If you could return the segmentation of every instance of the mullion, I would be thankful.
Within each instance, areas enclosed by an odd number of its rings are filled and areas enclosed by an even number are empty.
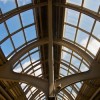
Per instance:
[[[31,63],[32,68],[33,66],[33,70],[32,71],[34,72],[34,68],[32,62],[32,60],[30,56],[30,53],[28,51],[30,61]],[[32,74],[36,75],[34,73]]]
[[[71,63],[73,54],[73,51],[72,51],[70,60],[69,65],[70,67]],[[67,76],[69,72],[70,72],[68,68],[68,71]]]
[[[17,30],[11,34],[10,35],[10,36],[9,35],[2,40],[0,41],[0,45],[1,44],[9,38],[11,36],[12,36],[17,33],[21,31],[21,30],[29,27],[34,25],[34,23],[31,24],[26,26],[24,26],[24,27]]]
[[[80,12],[77,25],[76,33],[75,37],[74,42],[75,43],[77,37],[79,24],[80,22],[81,17],[82,13]],[[83,0],[81,6],[82,7],[83,7],[84,1],[85,0]]]

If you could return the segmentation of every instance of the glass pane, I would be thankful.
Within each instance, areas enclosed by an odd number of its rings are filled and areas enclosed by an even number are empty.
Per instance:
[[[60,67],[61,67],[66,70],[68,70],[67,66],[65,66],[61,64],[60,63]]]
[[[100,0],[95,0],[97,1],[91,0],[84,0],[84,7],[88,8],[89,9],[97,12],[100,5]]]
[[[25,29],[25,32],[26,40],[29,41],[36,38],[36,33],[35,26],[31,26],[31,27]]]
[[[79,81],[77,84],[76,82],[77,87],[80,89],[82,85]]]
[[[72,89],[70,86],[69,87],[68,85],[67,89],[70,93]]]
[[[86,47],[88,41],[89,35],[79,30],[78,31],[76,39],[76,42],[84,47]]]
[[[63,76],[67,76],[67,71],[61,68],[60,69],[60,74],[65,75]]]
[[[12,33],[21,28],[19,17],[17,14],[16,16],[15,16],[11,18],[6,21],[8,28],[10,32],[11,33]]]
[[[87,66],[83,63],[82,62],[80,69],[81,72],[88,71],[88,70]]]
[[[25,43],[25,38],[24,40],[23,32],[21,31],[12,36],[12,39],[14,43],[15,47],[16,48],[17,48],[23,44]]]
[[[75,91],[73,90],[72,89],[72,93],[75,98],[77,95]]]
[[[1,47],[3,51],[3,53],[4,53],[6,57],[14,50],[11,42],[10,39],[7,39],[3,44],[2,42]],[[9,48],[9,49],[8,50],[8,48]]]
[[[93,25],[94,19],[84,14],[82,14],[81,17],[79,27],[89,32],[91,32],[92,27]]]
[[[79,16],[79,12],[72,10],[69,9],[67,10],[66,11],[67,14],[65,15],[67,15],[65,19],[66,22],[74,25],[77,25],[78,20]]]
[[[31,3],[31,0],[17,0],[18,4],[18,6],[21,6]]]
[[[22,90],[23,89],[25,88],[27,84],[23,83],[21,85]]]
[[[6,37],[7,36],[8,36],[7,30],[6,29],[3,23],[1,24],[0,25],[0,41]]]
[[[81,55],[76,54],[78,53],[73,52],[74,55],[80,59],[82,59]]]
[[[69,48],[62,46],[62,49],[71,53],[72,53],[72,49],[71,51]]]
[[[35,48],[29,51],[30,53],[34,53],[33,52],[38,50],[38,47]]]
[[[19,63],[13,70],[14,72],[18,72],[18,73],[22,72],[22,69]]]
[[[23,69],[24,69],[31,64],[29,57],[28,57],[21,62]]]
[[[76,30],[76,28],[66,25],[65,24],[64,34],[64,38],[66,38],[70,40],[74,41]]]
[[[93,35],[97,37],[99,40],[100,38],[100,22],[98,21],[97,21],[94,28],[93,33]]]
[[[72,56],[72,60],[71,61],[72,65],[76,66],[75,67],[79,68],[80,63],[81,61],[76,58],[77,57]]]
[[[95,39],[92,37],[91,38],[88,45],[88,49],[92,54],[96,55],[98,50],[100,47],[100,42],[99,42]]]
[[[33,12],[32,10],[27,10],[29,11],[26,11],[22,13],[21,12],[21,17],[23,25],[24,26],[34,23],[34,19]]]
[[[39,60],[40,56],[39,58],[39,52],[37,52],[31,55],[32,62],[36,62],[34,61]]]
[[[63,52],[62,59],[63,59],[68,62],[70,62],[71,55],[65,52]]]
[[[41,66],[42,65],[38,65],[33,69],[35,70],[39,69]]]
[[[33,73],[35,73],[35,76],[37,76],[41,74],[42,74],[42,73],[41,69],[39,69]]]
[[[80,5],[82,4],[82,0],[68,0],[68,2],[73,4]]]
[[[5,13],[11,10],[16,8],[15,0],[0,0],[0,7],[3,13]]]

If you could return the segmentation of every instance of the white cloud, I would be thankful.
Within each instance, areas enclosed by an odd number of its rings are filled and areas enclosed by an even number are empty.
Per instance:
[[[20,65],[16,66],[13,70],[15,72],[20,73],[22,70],[21,66]]]
[[[86,47],[86,43],[87,45],[88,38],[85,38],[82,42],[81,40],[81,45],[85,47]]]
[[[99,43],[96,39],[92,38],[91,38],[89,42],[88,48],[87,48],[92,54],[96,55],[98,51],[98,50],[100,47],[100,41]],[[82,45],[86,45],[87,38],[85,38],[81,43]]]
[[[24,5],[31,2],[29,1],[31,0],[17,0],[18,4],[20,5]]]
[[[23,66],[23,70],[24,69],[29,65],[31,64],[30,61],[25,62],[22,66]]]
[[[30,2],[30,0],[17,0],[18,4],[20,5],[24,5]],[[4,3],[5,4],[9,2],[15,2],[15,0],[0,0],[0,2]]]
[[[14,0],[0,0],[0,2],[4,3],[5,4],[8,2],[14,2]]]
[[[43,73],[42,72],[42,71],[40,67],[41,67],[41,64],[37,65],[34,69],[35,72],[34,73],[35,73],[35,76],[37,76]],[[20,65],[16,66],[13,70],[14,72],[18,72],[18,73],[22,72],[22,69]],[[30,61],[26,61],[26,62],[22,64],[23,69],[24,69],[32,63]],[[30,74],[33,72],[33,70],[30,70],[27,74],[29,74],[34,75],[34,74]],[[25,72],[31,68],[31,66],[27,68],[24,72]],[[33,64],[33,66],[37,64],[38,63],[40,62],[37,62]],[[35,60],[32,60],[33,63]],[[35,71],[35,70],[36,70],[37,71]]]

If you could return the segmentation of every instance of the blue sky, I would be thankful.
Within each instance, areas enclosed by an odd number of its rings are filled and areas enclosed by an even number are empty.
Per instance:
[[[84,14],[81,14],[81,16],[79,24],[79,28],[82,28],[77,30],[74,26],[77,26],[78,22],[79,15],[80,13],[76,11],[70,9],[66,9],[65,12],[65,22],[73,25],[73,27],[69,25],[64,25],[63,36],[65,38],[69,40],[73,41],[83,47],[88,47],[85,49],[88,50],[95,56],[97,52],[100,47],[100,22],[98,21],[97,20],[94,28],[91,34],[91,29],[92,29],[94,23],[94,19]],[[16,49],[23,45],[25,42],[26,41],[28,42],[36,38],[36,32],[35,25],[31,25],[31,26],[24,29],[24,31],[20,30],[22,28],[20,18],[19,20],[19,15],[17,15],[7,20],[6,22],[8,30],[7,32],[7,30],[4,24],[5,23],[0,24],[0,45],[6,57],[12,52],[14,51],[14,47],[15,47]],[[67,48],[62,48],[64,49],[68,52],[62,52],[62,59],[67,60],[67,62],[69,62],[77,68],[79,68],[81,62],[78,58],[80,58],[77,53],[76,55],[72,56],[72,60],[70,61],[72,53],[72,51]],[[33,10],[30,9],[30,10],[23,12],[20,14],[22,21],[23,27],[25,27],[29,25],[34,23],[34,19]],[[16,8],[15,0],[0,0],[0,7],[2,11],[2,13],[5,13]],[[100,0],[95,0],[95,3],[94,0],[85,0],[83,7],[87,8],[96,12],[97,12],[100,5]],[[31,63],[29,57],[28,57],[21,62],[23,68],[25,68]],[[25,5],[32,2],[30,1],[32,0],[18,0],[18,5],[19,7]],[[32,62],[33,62],[39,59],[39,52],[36,53],[31,55]],[[82,0],[70,0],[67,2],[72,3],[81,6]],[[87,71],[88,69],[84,63],[83,61],[80,68],[81,71]],[[22,70],[20,65],[19,63],[17,67],[16,65],[16,72],[21,72]],[[67,75],[67,70],[60,69],[60,73],[65,75],[66,77]],[[35,72],[36,76],[37,76],[42,72],[40,68],[39,70]],[[83,32],[81,29],[87,31],[87,33]],[[2,43],[3,38],[4,39],[6,39],[5,42]],[[76,31],[77,32],[76,41],[75,39]],[[12,35],[11,38],[7,38],[7,36],[9,36]],[[89,35],[92,34],[92,38],[91,36],[89,40]],[[89,41],[89,45],[87,46],[87,42]],[[99,41],[96,39],[97,37],[99,40]],[[77,58],[75,57],[77,54]],[[40,65],[37,67],[41,67]],[[17,33],[15,32],[18,31]],[[13,44],[14,46],[13,48]],[[80,86],[79,84],[78,86]],[[15,33],[17,34],[14,34]],[[68,53],[69,52],[71,53]]]

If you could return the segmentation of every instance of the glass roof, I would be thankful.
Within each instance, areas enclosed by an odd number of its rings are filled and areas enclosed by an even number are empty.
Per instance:
[[[91,57],[95,58],[96,55],[100,47],[100,34],[99,32],[100,22],[96,20],[89,16],[79,12],[71,9],[65,8],[65,13],[64,26],[63,35],[63,39],[72,43],[76,45],[82,49],[83,50],[87,52]],[[60,78],[63,77],[74,74],[82,72],[90,70],[89,69],[89,65],[83,58],[73,51],[68,48],[62,46],[61,59],[60,69],[59,76]],[[80,6],[82,6],[86,8],[94,11],[98,13],[100,13],[99,8],[100,4],[100,0],[96,0],[96,2],[95,2],[92,0],[66,0],[66,2]],[[66,87],[66,90],[72,97],[74,100],[77,96],[77,93],[79,93],[75,91],[75,88],[78,92],[79,91],[82,85],[80,82],[73,85]],[[62,90],[62,94],[60,91],[58,98],[60,98],[57,100],[62,100],[62,97],[64,97],[64,94]],[[67,97],[66,98],[67,100],[71,100]],[[78,86],[78,90],[77,89]]]
[[[73,44],[74,44],[87,53],[94,59],[97,53],[100,48],[100,21],[97,20],[83,13],[73,10],[74,9],[65,8],[64,26],[63,33],[63,40],[67,41]],[[37,34],[35,18],[34,13],[34,9],[30,9],[28,10],[20,13],[8,19],[0,24],[0,46],[4,54],[8,61],[15,53],[16,53],[24,47],[28,45],[30,43],[39,39]],[[59,78],[78,73],[84,72],[89,70],[89,65],[82,57],[72,50],[63,46],[62,45],[61,58],[59,74]],[[34,76],[43,78],[43,70],[42,66],[41,57],[40,47],[36,47],[22,56],[13,66],[12,70],[17,73],[23,73]],[[24,6],[33,2],[32,0],[0,0],[0,15],[2,15],[19,7]],[[93,1],[95,0],[66,0],[66,3],[68,3],[76,5],[80,7],[83,7],[90,10],[95,12],[100,15],[100,0],[96,0],[96,2]],[[73,99],[77,98],[78,93],[82,86],[83,82],[80,82],[73,84],[63,89],[69,94],[70,94]],[[29,85],[25,83],[19,83],[22,89],[25,93],[28,100],[32,97],[32,96],[38,89]],[[68,96],[62,91],[58,92],[57,99],[60,100],[70,100]],[[35,98],[34,100],[46,100],[46,95],[42,92],[40,92]]]

